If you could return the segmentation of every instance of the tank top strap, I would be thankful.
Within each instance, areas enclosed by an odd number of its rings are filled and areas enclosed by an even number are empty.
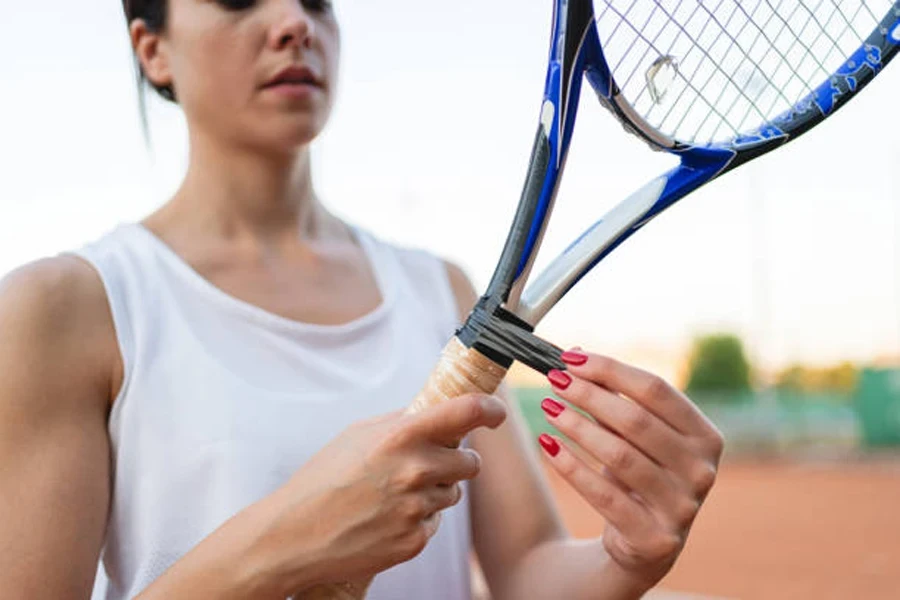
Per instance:
[[[136,358],[141,320],[136,317],[146,308],[141,305],[141,300],[147,298],[145,265],[146,257],[140,255],[150,250],[134,244],[128,225],[120,224],[100,237],[81,246],[61,253],[78,257],[93,267],[100,277],[108,303],[124,368],[124,378],[118,397],[125,395]],[[119,404],[117,397],[114,406]]]
[[[383,289],[395,286],[397,293],[405,295],[405,301],[412,301],[418,304],[429,320],[428,324],[439,338],[442,344],[449,340],[460,324],[456,299],[451,286],[446,263],[432,253],[422,249],[388,243],[380,239],[371,233],[362,229],[354,229],[358,239],[373,260],[375,270],[386,280],[381,284]]]

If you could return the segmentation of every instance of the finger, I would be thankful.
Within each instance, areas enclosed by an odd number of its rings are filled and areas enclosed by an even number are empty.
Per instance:
[[[436,466],[431,472],[430,476],[425,480],[425,485],[454,484],[459,481],[473,479],[480,473],[482,461],[479,453],[471,449],[459,449],[435,448],[433,462]]]
[[[569,373],[551,372],[550,380],[557,395],[590,415],[599,423],[614,432],[656,462],[670,469],[680,476],[685,476],[691,465],[696,459],[687,439],[677,431],[640,405],[607,390],[592,382]]]
[[[715,428],[703,413],[683,394],[663,379],[646,371],[626,364],[611,358],[581,351],[571,351],[563,354],[563,359],[568,365],[567,370],[572,374],[591,381],[616,393],[622,394],[643,406],[649,411],[675,429],[685,434],[702,435],[711,435]]]
[[[542,434],[539,440],[553,468],[590,504],[610,523],[629,537],[643,537],[653,527],[653,516],[623,489],[590,467],[573,453],[564,443],[552,436]]]
[[[542,403],[542,408],[547,416],[548,421],[591,456],[604,465],[613,479],[640,496],[644,503],[654,510],[665,510],[677,497],[679,490],[669,473],[625,440],[574,410],[566,409],[565,405],[547,397]]]
[[[431,539],[438,531],[441,520],[441,512],[434,512],[423,520],[423,525],[427,539]]]
[[[457,446],[463,438],[472,431],[481,427],[496,428],[506,419],[506,406],[498,397],[481,394],[469,394],[452,399],[412,416],[409,430],[412,435],[443,446]]]
[[[430,512],[434,513],[454,506],[460,502],[463,496],[462,489],[459,483],[447,486],[433,486],[424,492],[427,495],[429,504],[433,508]]]

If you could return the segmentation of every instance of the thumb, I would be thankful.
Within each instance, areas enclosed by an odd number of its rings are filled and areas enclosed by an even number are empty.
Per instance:
[[[505,421],[507,413],[506,405],[496,396],[481,394],[468,394],[451,399],[414,416],[412,427],[416,434],[434,443],[446,446],[455,446],[472,431],[481,427],[497,428]]]

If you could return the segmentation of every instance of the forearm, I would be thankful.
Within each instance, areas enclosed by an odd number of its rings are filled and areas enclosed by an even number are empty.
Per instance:
[[[560,598],[575,600],[623,600],[640,599],[652,586],[636,581],[621,570],[604,549],[602,540],[589,540],[559,539],[546,542],[534,548],[524,557],[505,583],[499,599],[534,600],[556,600]]]
[[[295,568],[288,572],[276,543],[268,532],[275,515],[272,499],[267,499],[246,509],[228,521],[172,566],[138,596],[138,600],[177,600],[204,597],[226,600],[284,600],[292,592],[312,585],[313,581],[304,581],[299,569]]]

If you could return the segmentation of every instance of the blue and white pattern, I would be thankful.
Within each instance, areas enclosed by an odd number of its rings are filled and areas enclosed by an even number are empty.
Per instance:
[[[674,3],[658,0],[555,0],[552,40],[539,128],[524,194],[500,265],[487,293],[501,298],[509,309],[532,326],[595,265],[638,230],[676,202],[722,174],[795,139],[830,116],[874,79],[900,50],[900,0],[860,0],[851,11],[839,0],[785,0],[774,5],[760,0],[685,0]],[[648,183],[588,229],[529,285],[525,286],[553,206],[575,124],[583,81],[587,80],[601,101],[628,129],[655,149],[677,154],[682,164]]]

